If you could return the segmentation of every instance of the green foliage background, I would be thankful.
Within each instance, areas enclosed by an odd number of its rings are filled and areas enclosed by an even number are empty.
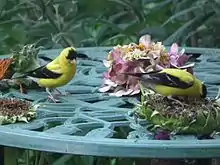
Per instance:
[[[218,29],[220,25],[219,19],[220,13],[220,1],[216,0],[0,0],[0,54],[4,54],[8,53],[18,45],[22,45],[34,43],[47,49],[65,47],[71,45],[78,47],[99,46],[112,46],[118,44],[125,44],[131,42],[137,42],[139,36],[148,32],[156,40],[162,40],[165,45],[171,45],[174,41],[181,45],[199,47],[220,47],[220,33]],[[20,164],[51,164],[52,161],[55,164],[95,164],[99,165],[104,164],[114,165],[119,164],[142,164],[137,162],[141,160],[132,161],[120,158],[116,159],[102,158],[98,159],[93,157],[73,156],[65,155],[57,159],[56,155],[50,156],[46,153],[32,153],[35,151],[25,151],[26,153]],[[75,163],[63,163],[70,159],[74,159]],[[143,163],[147,164],[145,159]]]
[[[154,39],[163,40],[165,45],[169,45],[174,42],[176,42],[181,45],[189,46],[212,47],[219,47],[219,33],[218,28],[220,24],[218,20],[220,13],[220,2],[216,0],[137,0],[63,0],[0,0],[0,54],[6,54],[18,44],[22,45],[30,43],[36,43],[40,46],[44,46],[46,49],[63,47],[73,45],[78,47],[93,46],[112,46],[116,44],[123,44],[131,42],[136,42],[139,35],[146,33],[150,33]]]

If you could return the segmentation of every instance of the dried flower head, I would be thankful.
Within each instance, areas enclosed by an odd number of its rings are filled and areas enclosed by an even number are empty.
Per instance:
[[[111,91],[110,95],[120,96],[127,95],[131,95],[138,94],[140,91],[138,82],[137,78],[130,76],[126,76],[121,73],[128,72],[136,73],[139,72],[148,72],[154,70],[160,70],[164,68],[177,67],[181,67],[185,65],[188,60],[190,56],[184,54],[184,49],[179,51],[178,45],[174,43],[171,47],[169,51],[166,48],[161,42],[152,42],[150,35],[144,35],[139,39],[139,44],[131,43],[127,45],[122,45],[124,46],[119,45],[115,46],[108,54],[107,59],[103,61],[104,65],[108,68],[108,71],[104,73],[104,77],[103,86],[98,90],[101,92],[107,92]]]
[[[153,128],[158,128],[170,132],[184,134],[182,133],[189,134],[199,135],[206,134],[211,134],[216,131],[218,132],[220,124],[219,122],[220,116],[219,117],[220,108],[220,104],[216,101],[210,99],[198,100],[193,100],[187,101],[181,100],[184,106],[182,106],[178,103],[174,101],[168,99],[158,94],[152,93],[154,94],[142,94],[141,104],[137,105],[136,109],[139,114],[144,117],[156,127]]]
[[[0,101],[0,124],[14,123],[18,121],[20,121],[27,122],[36,117],[36,110],[37,106],[33,106],[30,102],[18,99],[12,98],[1,98]]]

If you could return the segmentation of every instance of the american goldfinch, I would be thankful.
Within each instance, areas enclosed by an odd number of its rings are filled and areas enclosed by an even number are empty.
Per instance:
[[[49,95],[51,99],[55,102],[57,101],[53,96],[50,91],[54,89],[58,91],[61,95],[61,93],[55,88],[60,87],[65,85],[72,80],[76,73],[77,66],[76,61],[77,56],[78,58],[78,54],[75,49],[76,48],[71,47],[67,47],[62,51],[58,57],[46,65],[40,67],[34,70],[27,72],[22,76],[17,77],[17,78],[21,78],[28,77],[30,78],[37,83],[38,83],[39,86],[47,88],[46,89],[46,91]]]
[[[151,89],[157,93],[158,93],[165,96],[185,96],[199,98],[205,98],[207,94],[207,90],[205,84],[195,77],[195,76],[188,72],[184,70],[175,68],[169,68],[159,71],[155,71],[147,73],[124,73],[124,74],[133,76],[138,77],[139,77],[140,81],[141,84],[145,87]]]

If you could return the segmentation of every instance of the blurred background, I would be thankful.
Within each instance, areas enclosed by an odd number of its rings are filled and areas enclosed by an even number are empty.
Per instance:
[[[139,37],[144,34],[150,34],[154,40],[161,41],[168,46],[175,42],[182,46],[195,47],[220,48],[220,0],[0,0],[0,54],[7,54],[18,46],[23,46],[27,44],[37,44],[37,46],[42,46],[46,49],[59,48],[70,46],[80,47],[113,46],[119,44],[127,44],[133,42],[138,42]],[[108,158],[102,158],[79,156],[66,155],[63,157],[59,154],[55,154],[36,151],[29,151],[25,150],[26,156],[22,157],[21,165],[33,164],[46,165],[52,164],[58,157],[62,157],[56,162],[72,160],[71,164],[84,165],[122,165],[126,164],[133,165],[135,160],[137,164],[147,164],[147,161],[142,159],[132,160],[129,158],[120,158],[116,159]],[[215,79],[209,75],[208,80],[214,80]],[[37,159],[32,159],[34,154]],[[209,66],[214,65],[210,61]],[[203,66],[209,69],[211,67]],[[49,163],[43,163],[45,160]],[[203,162],[207,165],[209,163]]]
[[[126,44],[132,42],[137,42],[139,36],[146,33],[151,34],[154,40],[160,40],[166,45],[170,45],[175,42],[182,46],[205,47],[220,47],[220,42],[219,27],[220,23],[219,19],[220,13],[220,2],[217,0],[74,0],[0,0],[0,54],[5,54],[18,45],[30,44],[35,43],[39,46],[44,46],[45,49],[65,47],[71,45],[78,47],[103,46],[112,46],[118,44]]]

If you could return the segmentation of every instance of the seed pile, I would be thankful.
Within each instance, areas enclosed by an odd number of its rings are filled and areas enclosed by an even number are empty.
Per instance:
[[[31,103],[27,101],[18,99],[10,98],[4,98],[0,99],[0,116],[4,116],[8,118],[15,117],[13,116],[28,117],[28,118],[35,113],[31,112],[30,113],[31,107]]]
[[[205,114],[211,112],[212,112],[213,116],[216,116],[216,108],[220,108],[219,107],[214,101],[210,99],[196,100],[179,100],[182,104],[182,105],[176,101],[175,100],[171,100],[163,96],[154,94],[155,95],[150,95],[146,100],[146,106],[151,109],[153,110],[157,110],[162,115],[166,117],[171,118],[187,117],[193,120],[194,119],[197,117],[197,113],[198,111],[202,111],[204,115]]]

